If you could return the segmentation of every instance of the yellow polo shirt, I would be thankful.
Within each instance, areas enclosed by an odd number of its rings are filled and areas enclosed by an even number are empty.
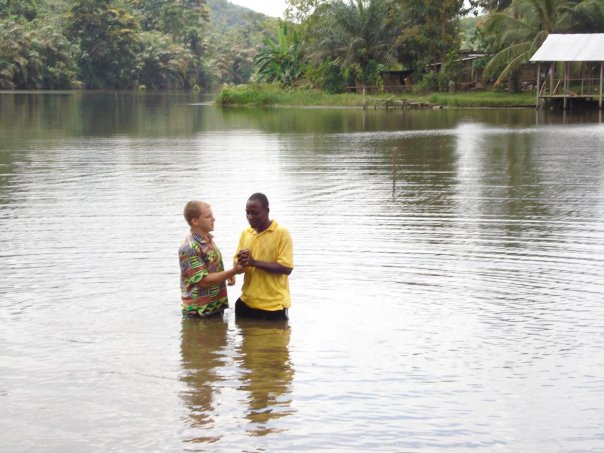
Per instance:
[[[274,311],[290,307],[291,304],[288,275],[271,273],[248,265],[245,272],[241,298],[249,307],[270,311]],[[241,249],[249,249],[253,258],[260,261],[275,262],[283,266],[293,269],[293,243],[288,230],[273,220],[268,228],[259,234],[250,226],[242,232],[235,257]]]

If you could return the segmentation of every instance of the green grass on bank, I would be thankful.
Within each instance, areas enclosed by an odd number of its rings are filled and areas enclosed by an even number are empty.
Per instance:
[[[432,104],[450,107],[535,107],[536,100],[535,94],[530,92],[512,93],[493,91],[483,91],[481,92],[438,93],[433,93],[425,96],[428,102]]]
[[[234,105],[241,106],[241,105],[264,106],[272,105],[291,106],[363,106],[363,100],[362,96],[350,93],[342,94],[331,94],[317,90],[309,89],[284,89],[276,85],[251,84],[249,85],[225,86],[221,90],[216,99],[216,103],[223,106]]]
[[[511,93],[490,91],[478,92],[436,93],[421,94],[413,93],[396,94],[384,93],[365,96],[350,93],[342,94],[330,94],[318,90],[306,89],[284,89],[276,85],[255,84],[251,85],[224,86],[216,98],[217,105],[226,106],[316,106],[362,107],[365,103],[370,108],[389,98],[393,101],[404,99],[409,102],[437,105],[447,107],[535,107],[535,95],[531,93]]]

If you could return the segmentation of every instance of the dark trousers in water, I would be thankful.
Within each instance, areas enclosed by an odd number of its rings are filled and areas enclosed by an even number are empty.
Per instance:
[[[248,306],[239,298],[235,304],[235,316],[245,318],[265,320],[288,320],[288,310],[287,308],[280,310],[274,311],[270,311],[252,308]]]

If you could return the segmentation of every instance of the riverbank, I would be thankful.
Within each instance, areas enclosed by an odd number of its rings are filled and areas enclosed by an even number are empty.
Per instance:
[[[406,93],[396,94],[388,93],[374,94],[365,96],[353,93],[331,94],[317,90],[307,89],[284,89],[275,85],[257,84],[249,85],[225,86],[221,90],[215,100],[216,104],[222,106],[301,106],[354,107],[364,107],[373,108],[388,99],[400,106],[403,99],[408,104],[428,106],[453,107],[535,107],[535,95],[531,93],[511,93],[490,91],[474,92],[434,93]]]

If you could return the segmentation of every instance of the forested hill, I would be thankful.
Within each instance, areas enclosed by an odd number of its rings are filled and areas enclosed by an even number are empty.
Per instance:
[[[74,87],[92,89],[193,89],[210,90],[225,83],[246,83],[252,74],[252,62],[266,37],[276,35],[278,20],[222,0],[16,0],[0,1],[0,89],[62,89]]]
[[[264,20],[268,18],[264,14],[256,12],[250,9],[231,3],[226,0],[207,0],[207,5],[210,10],[210,23],[214,25],[217,28],[224,27],[231,28],[244,27],[250,23],[256,21],[256,22]]]
[[[226,83],[242,84],[249,81],[253,73],[252,61],[262,47],[266,37],[274,38],[278,27],[278,19],[272,18],[244,7],[233,4],[225,0],[206,0],[206,4],[210,11],[206,44],[206,64],[210,72],[210,81],[209,88]]]

